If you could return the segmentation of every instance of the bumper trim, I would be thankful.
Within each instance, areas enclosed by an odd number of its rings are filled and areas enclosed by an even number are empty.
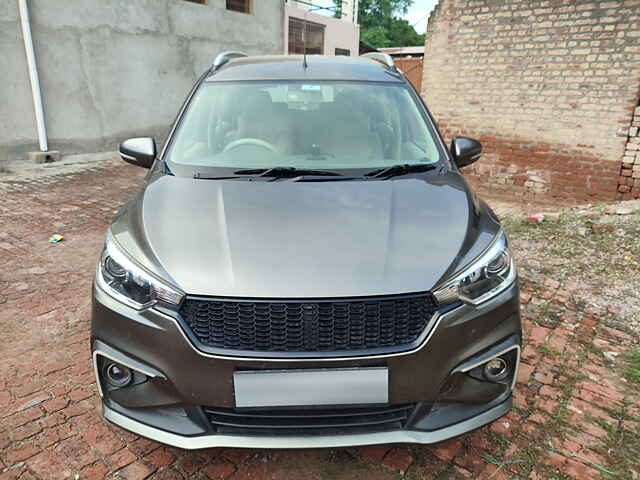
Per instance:
[[[491,355],[485,358],[470,365],[466,365],[458,371],[465,373],[500,356],[515,349],[516,351],[516,359],[514,371],[513,378],[510,389],[513,390],[515,389],[520,361],[521,353],[521,348],[519,344],[517,344],[504,349],[503,349],[496,353],[491,353]]]
[[[101,356],[107,359],[121,364],[133,370],[135,370],[151,378],[157,378],[167,379],[161,373],[147,367],[143,364],[134,360],[130,360],[125,357],[119,352],[106,345],[99,341],[94,342],[94,350],[92,356],[94,373],[97,387],[100,397],[104,397],[104,394],[101,383],[98,368],[98,362],[97,357]]]
[[[134,420],[114,410],[103,404],[104,417],[111,422],[129,431],[162,443],[187,450],[218,447],[253,448],[332,448],[391,443],[405,443],[428,444],[440,442],[473,430],[493,421],[510,411],[512,406],[512,400],[511,396],[504,402],[477,416],[459,423],[434,431],[400,430],[388,432],[344,435],[310,436],[245,436],[223,435],[205,435],[190,437],[174,434],[145,424]]]

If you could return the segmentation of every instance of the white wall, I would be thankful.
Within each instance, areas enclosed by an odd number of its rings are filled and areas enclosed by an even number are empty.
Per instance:
[[[164,135],[192,85],[222,50],[239,50],[251,54],[280,54],[283,50],[283,0],[254,0],[252,14],[226,11],[225,0],[208,0],[208,4],[202,5],[181,0],[28,0],[50,148],[68,153],[114,150],[118,142],[129,136],[153,134],[160,138]],[[0,49],[2,61],[2,81],[0,85],[0,158],[22,158],[26,151],[37,149],[37,137],[28,74],[16,0],[0,0]]]
[[[360,35],[359,26],[349,21],[334,18],[312,12],[308,12],[304,7],[287,3],[285,7],[284,44],[284,53],[288,55],[288,19],[292,17],[320,24],[325,25],[324,46],[324,55],[334,55],[335,48],[349,49],[353,57],[359,55],[359,37]]]

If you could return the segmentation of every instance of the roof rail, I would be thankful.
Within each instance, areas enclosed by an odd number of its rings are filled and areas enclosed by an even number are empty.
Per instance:
[[[248,55],[244,53],[240,52],[230,51],[225,51],[227,52],[220,53],[215,59],[212,66],[211,70],[214,72],[223,66],[231,60],[235,58],[247,57]]]
[[[395,63],[392,57],[386,53],[378,52],[370,52],[360,55],[361,56],[379,62],[391,69],[397,70]]]

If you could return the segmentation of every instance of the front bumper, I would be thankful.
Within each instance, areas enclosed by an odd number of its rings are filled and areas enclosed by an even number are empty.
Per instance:
[[[513,401],[509,398],[502,403],[468,420],[434,431],[401,430],[377,433],[349,435],[299,436],[260,436],[202,435],[189,437],[173,433],[144,424],[103,405],[104,418],[129,431],[165,444],[184,449],[196,449],[220,447],[251,448],[276,448],[280,449],[309,448],[332,448],[393,443],[407,443],[428,444],[440,442],[473,430],[493,421],[510,411]]]
[[[92,345],[97,382],[102,397],[105,418],[128,430],[170,445],[187,449],[218,447],[295,448],[334,447],[387,443],[434,443],[459,435],[495,420],[510,410],[512,391],[517,373],[521,339],[518,287],[516,282],[500,295],[478,307],[464,305],[440,316],[422,344],[411,351],[378,356],[339,358],[245,358],[206,354],[196,349],[188,339],[178,322],[168,314],[151,309],[138,312],[116,301],[95,286],[92,321]],[[389,405],[414,404],[413,412],[401,429],[377,432],[312,435],[237,434],[215,433],[201,406],[235,409],[233,373],[238,370],[355,368],[359,367],[387,367],[389,372]],[[510,377],[498,386],[471,379],[469,373],[487,360],[507,352],[512,352],[513,366]],[[101,363],[110,359],[125,365],[140,373],[144,380],[122,389],[110,389],[102,378]]]

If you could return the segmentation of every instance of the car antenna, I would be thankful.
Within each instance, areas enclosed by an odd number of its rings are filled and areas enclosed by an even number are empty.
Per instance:
[[[307,69],[308,67],[306,55],[307,48],[306,48],[307,26],[308,22],[307,19],[308,15],[308,11],[309,10],[305,9],[304,19],[303,32],[303,69]]]

